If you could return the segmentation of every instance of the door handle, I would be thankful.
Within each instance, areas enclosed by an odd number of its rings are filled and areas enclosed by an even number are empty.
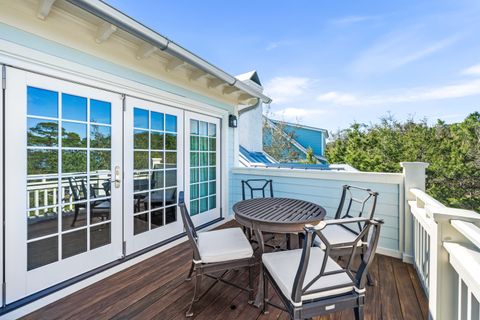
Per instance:
[[[120,188],[121,183],[121,179],[120,166],[116,165],[118,166],[115,166],[114,175],[114,179],[110,181],[115,184],[115,188]]]

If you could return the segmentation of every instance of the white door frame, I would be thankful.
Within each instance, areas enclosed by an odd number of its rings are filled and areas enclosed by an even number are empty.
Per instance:
[[[5,144],[5,182],[8,187],[5,191],[5,218],[6,222],[5,247],[6,302],[7,304],[103,265],[122,257],[122,210],[121,206],[122,188],[111,187],[111,243],[107,245],[31,270],[27,272],[27,227],[26,218],[27,208],[26,193],[27,143],[26,139],[27,107],[26,87],[29,85],[58,92],[66,92],[86,97],[110,102],[112,113],[111,121],[112,131],[111,167],[113,172],[113,167],[122,165],[122,154],[121,150],[122,140],[121,130],[122,126],[122,97],[118,94],[12,68],[7,68],[7,85],[5,117],[5,130],[7,134]],[[58,229],[62,230],[60,222]]]
[[[127,96],[125,102],[124,131],[124,174],[125,178],[124,185],[124,234],[127,255],[148,247],[183,233],[183,225],[177,208],[177,221],[136,235],[134,235],[133,214],[134,210],[133,199],[134,187],[133,183],[134,179],[134,170],[133,155],[134,145],[133,134],[134,122],[133,111],[135,107],[166,114],[177,116],[177,194],[184,189],[184,129],[183,110],[162,104],[150,101]]]

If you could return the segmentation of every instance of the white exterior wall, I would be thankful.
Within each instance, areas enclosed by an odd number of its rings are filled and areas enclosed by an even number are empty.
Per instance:
[[[239,140],[239,144],[244,147],[250,151],[263,151],[263,131],[262,129],[263,125],[262,121],[263,105],[259,104],[261,105],[240,115],[238,122]]]

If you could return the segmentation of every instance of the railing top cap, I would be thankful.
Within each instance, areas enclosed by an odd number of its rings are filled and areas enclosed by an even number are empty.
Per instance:
[[[408,167],[420,167],[427,168],[429,165],[429,163],[423,162],[400,162],[401,167],[405,168]]]

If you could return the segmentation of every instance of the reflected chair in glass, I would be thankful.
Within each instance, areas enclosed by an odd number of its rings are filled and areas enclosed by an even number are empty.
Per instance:
[[[69,177],[68,179],[71,192],[74,202],[85,200],[87,200],[87,177]],[[105,200],[90,201],[90,212],[91,216],[100,216],[102,221],[109,218],[111,205],[110,203],[110,199],[103,199]],[[74,227],[77,221],[80,210],[86,210],[87,202],[83,202],[74,204],[74,217],[70,227]],[[90,186],[90,198],[97,198],[96,188]]]
[[[288,313],[291,319],[307,319],[348,309],[354,308],[355,319],[364,320],[364,311],[367,275],[377,248],[382,221],[365,218],[346,218],[334,220],[324,221],[315,226],[309,225],[305,226],[306,238],[301,249],[267,253],[262,256],[264,287],[264,295],[263,312],[267,314],[269,305],[279,308]],[[336,244],[330,243],[328,239],[323,233],[326,227],[362,224],[361,232],[351,241]],[[368,249],[363,256],[356,271],[352,268],[357,247],[369,233],[371,234],[368,245]],[[338,248],[349,249],[348,262],[343,267],[330,257],[330,252]],[[269,299],[268,290],[270,282],[282,302],[283,306],[272,303]],[[325,250],[313,245],[314,239],[317,235],[324,244]]]
[[[365,217],[371,220],[374,216],[376,208],[378,193],[370,189],[348,185],[343,185],[342,190],[341,199],[334,218],[335,220],[340,219],[360,217]],[[334,224],[328,226],[322,231],[324,236],[328,239],[330,243],[335,244],[346,242],[350,242],[358,236],[363,229],[362,223],[348,225]],[[349,254],[349,248],[344,248],[337,246],[330,254],[331,257],[336,257],[340,258]],[[358,243],[359,249],[355,253],[363,255],[368,248],[368,234]],[[315,245],[325,248],[324,244],[320,240],[316,238]],[[369,284],[373,286],[374,282],[370,275],[368,275]]]
[[[248,240],[240,228],[229,228],[197,233],[184,201],[184,193],[182,190],[179,194],[178,206],[180,209],[181,215],[188,239],[193,249],[193,259],[187,281],[194,275],[195,282],[193,298],[186,313],[187,318],[193,316],[193,305],[203,296],[217,283],[222,282],[248,292],[248,302],[253,304],[253,269],[255,265],[255,261],[252,248]],[[248,287],[243,287],[224,278],[230,270],[237,270],[241,268],[248,268]],[[204,276],[211,278],[215,280],[208,288],[201,293],[201,283]]]

